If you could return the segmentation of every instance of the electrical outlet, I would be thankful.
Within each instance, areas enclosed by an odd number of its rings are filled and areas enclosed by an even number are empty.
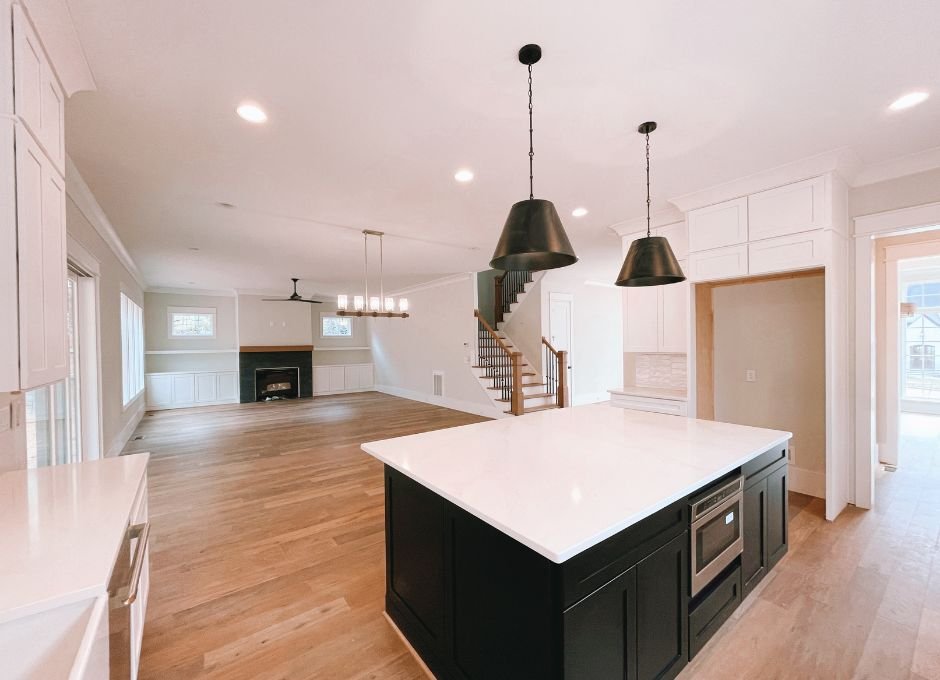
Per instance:
[[[745,378],[746,382],[756,382],[757,380],[756,370],[752,369],[747,369],[745,373]]]

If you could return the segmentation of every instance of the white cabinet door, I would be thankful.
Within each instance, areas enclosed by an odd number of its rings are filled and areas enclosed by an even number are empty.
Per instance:
[[[14,26],[14,82],[15,86],[14,111],[34,135],[60,174],[64,174],[64,95],[39,39],[25,15],[21,5],[13,5]]]
[[[363,364],[358,366],[359,376],[359,387],[362,389],[370,389],[374,387],[373,364]]]
[[[660,227],[654,230],[656,235],[665,237],[668,241],[677,259],[682,260],[687,258],[689,249],[689,244],[688,227],[685,221]]]
[[[313,369],[313,390],[315,394],[320,394],[330,392],[330,366],[315,366]]]
[[[238,398],[239,394],[239,381],[237,372],[225,372],[216,374],[217,382],[217,396],[218,400],[233,400]]]
[[[661,299],[661,320],[659,340],[659,351],[673,353],[689,353],[689,336],[688,332],[690,311],[689,299],[690,295],[690,285],[687,280],[679,283],[671,284],[659,287]],[[680,266],[686,267],[688,263],[680,262]]]
[[[339,392],[345,390],[345,370],[343,366],[329,366],[329,391],[334,392]]]
[[[19,328],[16,320],[18,316],[17,249],[16,192],[14,138],[14,121],[10,119],[0,119],[0,319],[5,320],[0,325],[0,394],[20,390],[19,361]]]
[[[218,401],[217,376],[213,373],[200,373],[195,375],[195,401],[201,403]]]
[[[750,274],[757,274],[800,270],[824,265],[826,257],[826,242],[824,229],[811,232],[769,239],[749,244],[748,260]]]
[[[744,197],[722,203],[690,211],[687,217],[689,246],[690,253],[744,243],[748,240],[748,199]]]
[[[171,375],[162,375],[150,374],[146,376],[146,397],[147,405],[153,407],[170,406],[173,402],[173,383]]]
[[[752,242],[758,240],[824,228],[831,226],[830,211],[826,209],[827,177],[818,177],[812,179],[794,183],[752,195],[748,197],[748,215],[749,237]]]
[[[16,134],[17,210],[19,317],[20,377],[21,389],[27,389],[64,379],[66,374],[65,284],[66,270],[65,197],[64,182],[26,128],[18,128]]]
[[[628,409],[674,415],[687,416],[688,411],[687,402],[678,400],[651,398],[630,395],[612,394],[611,399],[611,405]]]
[[[740,277],[748,275],[748,245],[738,245],[701,252],[692,252],[689,257],[689,265],[687,275],[691,281],[709,281]]]
[[[344,389],[349,390],[354,390],[359,389],[360,385],[359,374],[359,370],[357,365],[344,366]]]
[[[659,287],[628,287],[624,289],[625,303],[624,328],[624,352],[658,352],[660,317]]]
[[[195,402],[195,378],[194,374],[176,374],[172,376],[173,404],[179,405],[188,404]]]
[[[147,545],[141,545],[139,538],[131,540],[131,553],[135,558],[138,551],[142,549],[140,578],[138,582],[138,592],[137,599],[130,606],[130,633],[132,678],[136,678],[138,673],[147,604],[149,597],[149,540]],[[147,479],[145,476],[130,519],[130,525],[143,525],[147,523],[149,517],[148,508],[148,490]]]

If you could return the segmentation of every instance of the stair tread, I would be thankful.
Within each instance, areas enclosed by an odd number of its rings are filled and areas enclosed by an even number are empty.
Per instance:
[[[540,411],[544,410],[555,409],[559,407],[555,404],[549,405],[544,405],[525,408],[523,415]],[[512,414],[512,411],[505,411],[506,414]]]

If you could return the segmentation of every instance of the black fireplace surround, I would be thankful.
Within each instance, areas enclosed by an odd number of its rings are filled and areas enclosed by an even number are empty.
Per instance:
[[[313,392],[312,377],[312,353],[308,351],[239,351],[240,401],[244,404],[264,399],[257,386],[256,378],[270,372],[258,373],[255,369],[289,369],[291,380],[299,373],[299,382],[296,392],[272,394],[265,396],[312,397]],[[282,382],[282,378],[275,381]],[[296,368],[297,372],[292,371]]]

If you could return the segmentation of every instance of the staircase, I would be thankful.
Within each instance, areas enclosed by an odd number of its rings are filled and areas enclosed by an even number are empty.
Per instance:
[[[478,328],[476,359],[472,367],[476,376],[496,407],[510,415],[521,415],[542,410],[564,407],[566,400],[565,371],[559,368],[567,363],[566,353],[555,351],[543,336],[542,341],[545,371],[530,362],[517,348],[504,330],[512,313],[535,284],[531,272],[508,272],[494,279],[496,329],[492,328],[479,311],[474,311]]]

